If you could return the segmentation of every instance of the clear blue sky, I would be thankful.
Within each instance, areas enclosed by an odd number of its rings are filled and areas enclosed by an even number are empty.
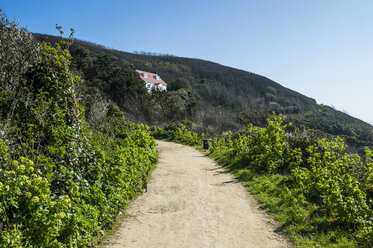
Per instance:
[[[334,106],[368,122],[373,123],[373,67],[373,0],[189,0],[185,1],[171,0],[108,0],[104,1],[92,0],[0,0],[0,5],[9,17],[19,19],[21,25],[30,31],[57,35],[54,24],[59,23],[67,30],[72,26],[76,31],[76,38],[90,41],[123,51],[132,51],[139,50],[172,54],[178,56],[199,58],[242,69],[263,75],[285,86],[315,99],[320,103]]]

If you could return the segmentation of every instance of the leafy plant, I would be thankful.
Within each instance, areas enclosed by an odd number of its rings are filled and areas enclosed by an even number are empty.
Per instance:
[[[81,79],[70,72],[71,57],[68,42],[62,41],[52,46],[46,43],[36,44],[28,33],[17,29],[16,23],[9,22],[1,10],[0,37],[0,106],[1,110],[0,121],[0,247],[83,247],[92,246],[97,243],[101,231],[111,227],[117,215],[135,195],[141,192],[149,174],[157,160],[157,153],[155,149],[155,139],[151,137],[147,126],[130,123],[126,120],[123,113],[113,104],[109,104],[102,120],[96,124],[94,130],[85,120],[84,109],[79,103],[74,89]],[[12,70],[17,62],[20,70]],[[27,53],[30,57],[22,57]]]
[[[373,175],[372,170],[373,162],[373,152],[366,147],[364,157],[346,152],[346,145],[341,138],[316,140],[306,132],[302,133],[294,128],[289,134],[289,124],[283,124],[286,116],[274,115],[271,119],[267,119],[267,127],[255,127],[250,124],[247,130],[239,134],[234,135],[230,132],[224,137],[214,138],[212,148],[209,154],[228,167],[237,177],[241,179],[258,200],[265,207],[275,216],[280,223],[283,231],[288,234],[293,241],[302,246],[345,247],[370,247],[373,243],[373,237],[371,225],[372,221]],[[158,130],[158,133],[175,141],[186,144],[193,140],[191,131],[182,126],[172,131]]]

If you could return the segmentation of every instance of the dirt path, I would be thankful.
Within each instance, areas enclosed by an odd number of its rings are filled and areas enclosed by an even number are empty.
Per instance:
[[[275,232],[270,220],[262,213],[242,185],[236,182],[233,177],[213,161],[192,148],[178,144],[161,141],[157,141],[160,154],[159,164],[152,174],[152,178],[148,185],[148,191],[142,195],[132,203],[126,212],[128,216],[107,247],[142,247],[146,248],[153,247],[170,247],[174,248],[185,247],[220,247],[224,248],[237,247],[289,247],[288,243],[279,235]]]

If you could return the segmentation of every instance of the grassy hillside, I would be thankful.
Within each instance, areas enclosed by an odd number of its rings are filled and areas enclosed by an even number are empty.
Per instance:
[[[373,146],[373,126],[327,106],[317,104],[315,100],[282,86],[266,77],[203,60],[170,56],[153,56],[123,52],[103,47],[90,42],[75,40],[71,50],[73,58],[73,65],[85,80],[84,87],[91,94],[94,90],[105,99],[116,102],[131,120],[159,126],[169,125],[176,121],[184,120],[192,129],[209,134],[220,134],[228,130],[242,130],[249,122],[259,126],[265,125],[266,119],[274,112],[288,115],[287,121],[295,123],[300,129],[315,129],[314,134],[318,136],[340,135],[345,138],[349,146],[361,150],[364,145]],[[156,94],[149,96],[140,88],[141,82],[132,68],[148,71],[156,71],[168,84],[170,91],[166,94]],[[59,37],[39,34],[33,34],[37,40],[47,40],[53,43],[59,40]],[[123,75],[121,80],[111,80],[119,75]],[[108,67],[117,69],[108,71]],[[83,99],[88,97],[82,95]]]

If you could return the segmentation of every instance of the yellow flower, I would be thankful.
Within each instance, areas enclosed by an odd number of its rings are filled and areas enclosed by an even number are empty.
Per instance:
[[[24,172],[25,168],[25,166],[24,165],[20,165],[19,167],[19,171]]]
[[[59,214],[59,218],[62,219],[66,217],[66,214],[64,212],[60,212]]]
[[[14,176],[17,174],[13,171],[7,171],[6,174],[8,174],[10,176]]]

